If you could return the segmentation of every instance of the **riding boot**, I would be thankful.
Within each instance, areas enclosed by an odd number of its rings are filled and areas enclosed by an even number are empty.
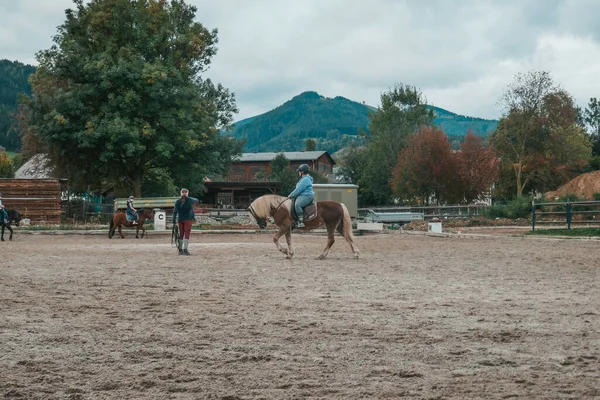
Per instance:
[[[296,226],[298,228],[304,228],[305,226],[303,222],[303,215],[301,214],[298,215],[298,220]]]
[[[188,255],[192,255],[188,252],[188,247],[189,241],[188,239],[184,239],[183,242],[183,255],[190,256]]]

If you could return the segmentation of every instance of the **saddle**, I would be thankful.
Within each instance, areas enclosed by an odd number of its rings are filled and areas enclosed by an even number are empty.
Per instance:
[[[303,208],[304,214],[303,218],[303,222],[309,222],[313,220],[317,217],[317,206],[313,199],[311,203],[304,207]],[[295,203],[296,199],[293,199],[292,204],[291,211],[292,209],[292,218],[297,221],[298,217],[295,208]]]

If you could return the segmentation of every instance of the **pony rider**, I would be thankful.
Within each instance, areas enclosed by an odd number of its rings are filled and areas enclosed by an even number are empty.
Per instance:
[[[126,209],[127,219],[131,221],[133,225],[137,225],[138,223],[138,216],[137,211],[134,207],[133,205],[134,199],[135,199],[133,195],[131,196],[129,196],[129,197],[126,204]]]
[[[309,170],[309,166],[306,164],[302,164],[297,168],[300,178],[295,189],[287,196],[295,200],[295,209],[298,219],[296,227],[300,228],[304,228],[305,226],[303,222],[304,207],[312,203],[314,199],[313,182],[313,178],[308,174]]]

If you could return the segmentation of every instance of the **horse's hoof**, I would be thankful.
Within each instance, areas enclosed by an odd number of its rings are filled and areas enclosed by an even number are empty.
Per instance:
[[[355,254],[354,257],[354,259],[359,259],[359,255],[357,254]]]
[[[316,258],[319,260],[324,260],[325,258],[325,256],[321,255]]]
[[[286,259],[292,259],[293,256],[288,254],[287,256],[286,254]]]

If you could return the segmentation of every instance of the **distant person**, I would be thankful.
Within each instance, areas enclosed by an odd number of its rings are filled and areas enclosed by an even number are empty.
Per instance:
[[[0,202],[0,221],[6,226],[8,223],[8,215],[5,209],[4,204],[3,206]]]
[[[2,193],[0,193],[0,220],[6,225],[8,222],[8,215],[2,203]]]
[[[298,167],[297,171],[300,177],[295,189],[287,196],[295,200],[295,210],[298,218],[296,227],[300,228],[304,228],[305,226],[303,222],[304,207],[312,203],[314,199],[313,182],[313,178],[308,174],[309,170],[309,166],[307,164],[303,164]]]
[[[133,196],[129,196],[129,197],[126,204],[126,212],[128,220],[132,221],[133,226],[138,224],[138,216],[137,211],[134,207],[133,202],[134,204],[135,197]]]
[[[179,235],[179,244],[178,242],[179,255],[183,255],[187,256],[192,255],[188,252],[189,238],[190,240],[192,226],[195,221],[195,217],[193,208],[193,204],[198,203],[198,199],[193,197],[189,197],[189,193],[188,189],[182,188],[180,192],[180,198],[175,203],[173,211],[173,224],[178,223]]]

